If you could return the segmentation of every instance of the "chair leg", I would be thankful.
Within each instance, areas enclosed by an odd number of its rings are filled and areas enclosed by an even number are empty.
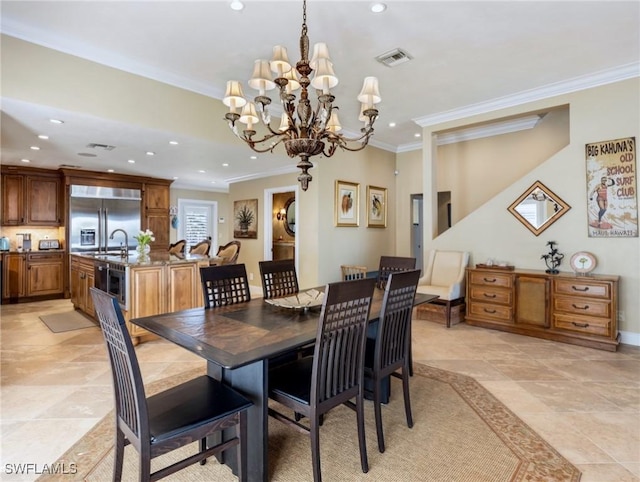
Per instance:
[[[202,438],[199,443],[200,447],[200,452],[203,452],[207,450],[207,445],[206,438]],[[207,461],[206,457],[205,459],[204,459],[200,461],[200,465],[205,465]]]
[[[114,462],[113,481],[120,481],[122,477],[123,463],[124,452],[125,440],[124,434],[116,427],[116,436],[115,451]]]
[[[356,398],[356,406],[358,430],[359,445],[360,447],[361,464],[363,473],[367,473],[369,469],[368,464],[367,451],[366,447],[365,432],[364,403],[363,391],[362,388]]]
[[[311,450],[313,472],[313,476],[314,482],[321,482],[320,458],[319,437],[319,416],[312,417],[310,428]]]
[[[247,472],[247,414],[245,410],[240,413],[240,419],[238,425],[236,426],[237,436],[239,440],[239,444],[237,447],[237,453],[238,461],[237,459],[238,474],[237,474],[239,482],[247,482],[248,479]]]
[[[379,452],[384,454],[385,450],[385,447],[383,429],[381,411],[381,392],[382,388],[380,379],[376,379],[374,382],[374,389],[373,398],[375,418],[377,437]]]
[[[140,472],[139,470],[140,478],[140,482],[147,482],[150,480],[151,472],[151,459],[148,446],[145,451],[145,448],[143,448],[140,453]]]
[[[409,379],[409,373],[410,369],[408,364],[405,364],[402,369],[402,374],[403,390],[405,410],[406,414],[407,426],[411,429],[413,426],[413,422],[411,408],[410,400]]]
[[[451,301],[447,299],[445,307],[445,313],[446,327],[449,328],[451,327]]]

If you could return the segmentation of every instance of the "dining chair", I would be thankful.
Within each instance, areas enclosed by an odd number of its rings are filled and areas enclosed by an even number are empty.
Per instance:
[[[342,277],[342,281],[348,281],[358,279],[366,278],[367,267],[363,266],[353,265],[341,265]]]
[[[299,288],[294,259],[284,259],[282,260],[259,261],[259,267],[261,276],[263,291],[263,298],[268,299],[299,293]]]
[[[236,264],[238,258],[241,245],[241,241],[234,240],[224,245],[219,246],[216,256],[223,259],[219,264]]]
[[[210,248],[211,244],[211,239],[210,237],[192,246],[191,247],[189,252],[190,254],[209,255]]]
[[[377,279],[377,288],[384,290],[390,274],[396,272],[416,269],[416,258],[412,257],[382,256],[380,256],[379,267]]]
[[[171,254],[183,254],[185,250],[186,242],[187,241],[183,239],[178,241],[175,243],[169,245],[168,252]]]
[[[381,410],[383,395],[383,381],[391,375],[402,379],[404,401],[407,424],[410,429],[413,425],[409,389],[411,337],[411,320],[416,289],[420,276],[420,269],[400,272],[391,273],[386,284],[378,325],[377,335],[375,339],[367,339],[364,367],[365,380],[371,380],[379,452],[384,453],[385,447]]]
[[[106,345],[112,373],[115,396],[115,423],[116,433],[113,481],[121,481],[125,446],[132,445],[139,455],[139,480],[144,481],[158,480],[197,462],[204,466],[207,458],[237,445],[238,480],[247,481],[247,410],[253,403],[233,389],[206,375],[197,377],[147,398],[136,353],[129,335],[122,312],[116,298],[105,292],[92,287],[91,294]],[[151,473],[151,460],[199,440],[199,452]],[[208,448],[207,438],[212,434],[235,427],[235,436]]]
[[[319,431],[322,416],[336,406],[347,404],[356,410],[358,435],[362,472],[368,472],[368,462],[365,442],[363,368],[366,330],[375,284],[374,278],[330,283],[326,288],[317,331],[314,354],[269,370],[269,398],[309,419],[309,427],[270,407],[269,415],[310,435],[314,482],[321,482]],[[349,403],[355,397],[355,404]]]
[[[200,268],[200,273],[205,305],[205,309],[250,301],[251,298],[245,264],[230,264],[232,265],[208,266]]]

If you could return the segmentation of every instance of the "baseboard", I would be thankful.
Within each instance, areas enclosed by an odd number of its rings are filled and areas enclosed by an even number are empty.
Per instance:
[[[640,333],[620,331],[620,343],[627,345],[640,346]]]

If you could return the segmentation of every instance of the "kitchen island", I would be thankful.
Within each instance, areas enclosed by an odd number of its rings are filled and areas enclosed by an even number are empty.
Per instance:
[[[156,337],[143,329],[130,323],[131,319],[204,306],[199,270],[200,267],[210,265],[211,260],[208,256],[184,254],[170,254],[166,251],[158,252],[151,251],[148,255],[140,256],[130,251],[125,257],[117,254],[70,253],[70,278],[71,300],[75,308],[95,318],[96,316],[90,294],[90,288],[95,286],[108,292],[117,297],[121,307],[134,345]]]

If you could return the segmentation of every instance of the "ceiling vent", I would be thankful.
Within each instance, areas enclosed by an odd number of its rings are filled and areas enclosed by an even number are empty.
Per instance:
[[[90,148],[103,150],[108,151],[115,149],[115,146],[108,145],[95,143],[89,143],[86,147]]]
[[[407,62],[413,58],[405,51],[399,48],[393,50],[385,53],[376,57],[377,61],[389,67],[394,67],[400,64]]]

